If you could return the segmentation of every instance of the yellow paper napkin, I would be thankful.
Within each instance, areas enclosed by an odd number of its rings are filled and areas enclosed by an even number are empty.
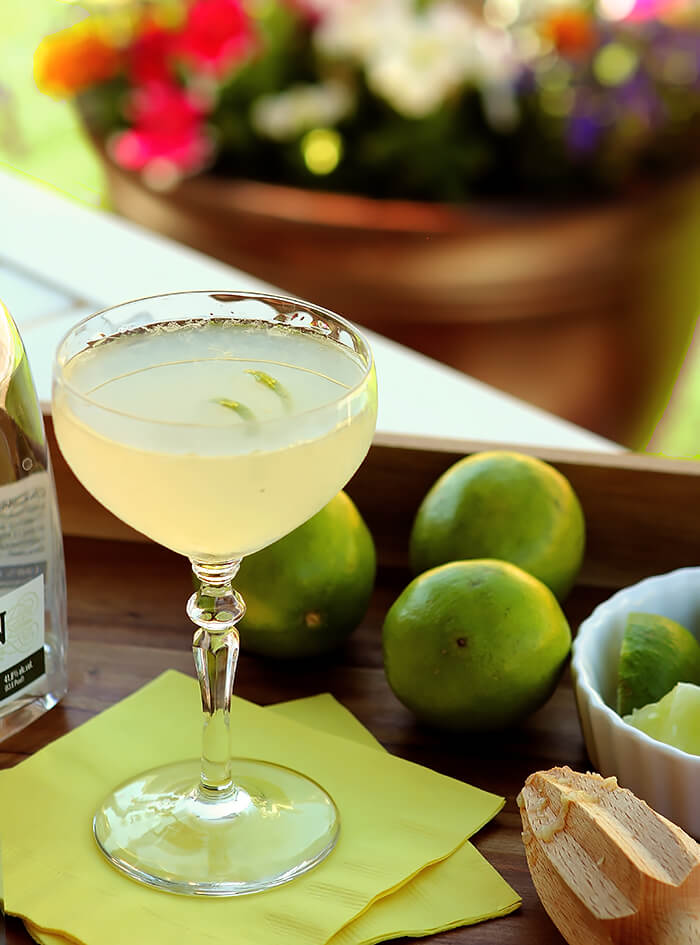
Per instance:
[[[330,939],[329,945],[369,945],[402,935],[420,936],[508,914],[519,906],[521,899],[490,864],[467,841],[445,860],[426,868],[394,892],[374,902],[369,908]],[[269,711],[274,711],[303,724],[381,750],[385,750],[369,731],[343,706],[328,693],[267,707]],[[27,923],[28,930],[41,945],[70,945],[69,939],[47,932]]]
[[[325,785],[337,801],[342,817],[341,837],[334,853],[315,870],[292,883],[261,895],[215,900],[171,896],[134,884],[111,868],[96,850],[90,829],[90,814],[110,788],[138,770],[197,754],[200,728],[196,682],[171,671],[0,777],[0,827],[5,845],[6,907],[27,920],[30,928],[91,945],[120,945],[129,940],[157,945],[174,945],[186,938],[229,945],[232,938],[247,945],[309,945],[327,943],[375,902],[419,872],[425,864],[443,859],[500,809],[501,799],[379,751],[319,731],[237,699],[232,719],[241,754],[277,761],[302,770]],[[404,931],[393,923],[388,933],[382,930],[379,938]],[[510,906],[500,903],[509,912],[517,898],[510,890]],[[378,941],[365,936],[347,941]]]
[[[467,840],[449,857],[424,869],[397,890],[375,901],[368,910],[331,938],[329,945],[370,945],[400,936],[422,936],[508,914],[519,908],[522,899]],[[305,724],[383,751],[383,746],[352,714],[328,693],[267,707]],[[59,942],[45,945],[63,945]]]

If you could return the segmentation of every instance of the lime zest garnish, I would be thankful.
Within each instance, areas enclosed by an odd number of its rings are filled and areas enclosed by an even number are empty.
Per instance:
[[[249,369],[244,372],[253,377],[258,382],[266,386],[275,393],[289,406],[291,398],[289,393],[283,385],[275,378],[266,372],[256,369]]]
[[[249,421],[253,421],[255,417],[254,413],[246,406],[238,401],[225,398],[218,398],[213,401],[214,403],[232,410],[238,414],[243,420]]]

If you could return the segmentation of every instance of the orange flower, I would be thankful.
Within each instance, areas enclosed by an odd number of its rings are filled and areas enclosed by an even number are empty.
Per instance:
[[[557,49],[562,55],[574,58],[585,54],[596,45],[596,32],[590,16],[584,10],[570,9],[553,13],[544,24],[543,32],[554,44]]]
[[[93,23],[87,20],[45,38],[36,50],[34,61],[34,72],[37,85],[45,93],[58,98],[70,96],[80,92],[91,85],[108,79],[115,75],[122,62],[121,51],[106,41],[102,30],[98,30]]]

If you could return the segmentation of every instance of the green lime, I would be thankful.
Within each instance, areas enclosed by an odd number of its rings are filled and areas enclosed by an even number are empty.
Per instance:
[[[553,692],[570,648],[571,636],[568,623],[554,595],[543,583],[512,564],[496,560],[456,561],[425,572],[413,580],[389,609],[383,625],[384,666],[389,684],[398,698],[422,721],[451,730],[476,731],[500,728],[521,720],[544,703]]]
[[[411,532],[410,555],[413,570],[416,574],[449,561],[479,558],[494,558],[514,563],[545,583],[561,601],[568,593],[581,566],[585,543],[585,523],[580,503],[568,480],[550,465],[536,458],[510,451],[489,451],[471,455],[456,463],[441,476],[428,492],[418,510]]]
[[[315,655],[334,649],[358,626],[366,612],[373,589],[376,569],[376,555],[372,537],[358,510],[346,493],[342,492],[304,524],[274,544],[244,559],[234,585],[243,597],[248,610],[238,626],[243,649],[277,658],[293,658]]]
[[[675,621],[662,616],[646,613],[629,613],[622,640],[618,666],[617,711],[623,716],[647,704],[656,702],[664,696],[679,682],[687,682],[700,685],[700,645],[691,632]]]
[[[624,716],[624,721],[644,732],[654,739],[664,742],[690,754],[700,755],[700,686],[689,683],[680,682],[657,702],[648,704]]]

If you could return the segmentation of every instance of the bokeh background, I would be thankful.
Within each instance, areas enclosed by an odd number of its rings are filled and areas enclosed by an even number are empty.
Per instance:
[[[65,26],[68,6],[58,0],[28,0],[0,4],[0,166],[7,170],[28,176],[87,204],[110,208],[102,165],[71,105],[48,97],[39,92],[34,81],[32,64],[35,49],[44,36]],[[671,457],[700,458],[700,341],[691,339],[687,353],[669,396],[667,407],[652,436],[637,446],[646,451]]]

